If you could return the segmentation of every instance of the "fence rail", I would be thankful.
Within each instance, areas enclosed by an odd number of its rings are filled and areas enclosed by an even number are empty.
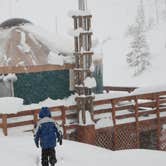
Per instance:
[[[116,150],[121,149],[135,148],[139,148],[141,143],[140,140],[140,133],[144,131],[149,131],[155,129],[156,131],[156,137],[157,141],[156,145],[156,149],[161,149],[163,142],[164,141],[160,141],[161,139],[163,125],[165,125],[166,123],[166,91],[160,91],[162,92],[148,93],[144,94],[132,95],[122,97],[96,101],[95,105],[106,104],[107,104],[107,108],[105,109],[98,110],[94,112],[94,115],[96,115],[99,117],[100,114],[106,113],[110,113],[113,123],[113,138],[111,138],[114,143],[112,148]],[[129,144],[128,140],[132,140],[133,144]],[[100,120],[100,118],[97,118],[96,121]],[[166,141],[164,146],[165,148],[166,146]],[[109,109],[108,105],[110,105]],[[125,136],[125,132],[127,133]],[[135,134],[135,136],[132,135]]]
[[[2,120],[1,125],[0,123],[0,128],[4,129],[3,130],[4,135],[8,136],[6,135],[8,134],[7,130],[8,128],[19,127],[19,126],[34,125],[34,127],[38,120],[38,114],[40,110],[41,109],[36,109],[34,110],[30,110],[19,112],[16,114],[1,114],[0,117]],[[51,111],[53,115],[52,118],[57,121],[60,121],[60,123],[63,129],[64,134],[64,138],[67,138],[67,130],[74,129],[78,128],[77,127],[77,124],[72,124],[68,125],[66,124],[66,120],[75,119],[76,121],[77,117],[77,113],[76,111],[71,113],[70,112],[71,107],[73,109],[77,108],[76,107],[76,106],[65,107],[63,106],[60,106],[56,107],[51,107],[50,110]],[[11,119],[14,118],[20,118],[21,120],[21,117],[24,117],[24,120],[18,122],[18,119],[13,122],[11,122]],[[53,114],[56,113],[59,112],[59,114],[58,115],[54,114],[56,115]],[[26,118],[29,120],[25,120]]]
[[[139,140],[140,131],[152,129],[156,129],[157,133],[157,146],[159,150],[163,141],[160,141],[162,132],[161,130],[163,125],[166,124],[166,91],[162,91],[160,92],[141,94],[134,95],[130,94],[127,96],[106,99],[94,101],[94,119],[96,123],[109,113],[110,119],[113,124],[113,136],[111,136],[113,148],[116,149],[124,149],[123,144],[127,146],[127,142],[122,143],[121,138],[125,137],[124,141],[128,141],[128,135],[123,135],[125,134],[121,132],[124,126],[128,127],[131,126],[131,129],[126,131],[132,131],[135,135],[134,139],[136,139],[134,143],[131,147],[136,147],[136,148],[140,146],[140,138]],[[77,130],[78,124],[78,119],[77,106],[75,105],[70,106],[66,107],[62,105],[63,106],[51,107],[50,109],[53,119],[59,121],[63,129],[64,138],[68,138],[71,132]],[[3,120],[0,124],[0,128],[2,128],[4,135],[8,135],[8,128],[17,127],[17,126],[34,125],[38,122],[38,114],[40,110],[36,109],[34,110],[30,110],[19,112],[16,114],[1,114],[0,117]],[[122,88],[121,86],[120,90],[125,90],[130,91],[136,88]],[[22,121],[20,117],[24,117]],[[13,120],[14,117],[18,120]],[[161,147],[166,147],[166,144]]]

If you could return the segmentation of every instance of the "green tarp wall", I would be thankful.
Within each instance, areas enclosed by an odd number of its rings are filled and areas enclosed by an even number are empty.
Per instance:
[[[67,70],[63,70],[65,71],[57,71],[33,73],[21,74],[17,74],[17,76],[18,80],[14,83],[14,91],[15,97],[19,97],[24,99],[24,104],[26,104],[37,103],[46,99],[49,97],[53,99],[63,99],[64,97],[68,97],[73,92],[70,92],[69,87],[69,71]]]

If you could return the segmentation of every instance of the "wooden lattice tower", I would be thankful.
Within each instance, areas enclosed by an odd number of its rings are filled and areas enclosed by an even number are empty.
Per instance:
[[[92,114],[91,115],[93,120],[93,101],[94,97],[92,95],[92,89],[85,86],[84,80],[88,77],[92,78],[92,73],[90,69],[93,62],[92,61],[93,52],[92,51],[92,38],[91,25],[91,21],[92,15],[87,13],[87,5],[85,0],[79,0],[79,10],[77,14],[73,15],[74,23],[74,29],[77,34],[74,38],[75,44],[75,53],[74,53],[76,61],[75,65],[74,74],[75,88],[75,92],[79,95],[76,99],[77,104],[79,113],[82,111],[82,120],[84,124],[86,123],[86,119],[85,112],[88,111]]]

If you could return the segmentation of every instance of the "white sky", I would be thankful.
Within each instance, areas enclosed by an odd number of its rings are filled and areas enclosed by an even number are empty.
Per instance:
[[[29,20],[51,32],[56,32],[56,26],[55,21],[57,17],[58,23],[58,30],[61,33],[67,33],[68,29],[72,27],[72,20],[67,14],[69,10],[73,9],[77,9],[78,0],[0,0],[0,21],[2,22],[8,18],[15,17],[20,17],[25,18]],[[136,0],[123,0],[88,0],[88,8],[92,11],[94,23],[94,30],[97,36],[104,38],[104,37],[113,35],[115,30],[117,32],[118,29],[122,29],[124,30],[127,22],[131,22],[130,17],[125,17],[125,24],[122,23],[122,18],[127,15],[135,12]],[[123,11],[121,7],[121,6],[123,6]]]

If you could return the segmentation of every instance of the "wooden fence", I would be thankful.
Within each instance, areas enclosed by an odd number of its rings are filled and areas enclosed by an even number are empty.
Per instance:
[[[112,117],[113,125],[112,131],[113,133],[113,138],[110,138],[113,143],[112,147],[111,148],[116,150],[121,149],[128,149],[139,148],[141,147],[140,142],[140,133],[145,131],[149,131],[156,130],[156,149],[161,149],[162,146],[166,146],[166,142],[161,141],[161,137],[163,132],[162,129],[164,124],[165,126],[166,122],[166,91],[162,91],[162,92],[151,93],[136,95],[131,95],[117,98],[102,100],[95,102],[95,105],[100,105],[105,104],[108,108],[100,110],[95,111],[93,115],[98,115],[106,113],[110,113]],[[96,122],[100,119],[95,119]],[[109,104],[110,106],[109,108],[108,106]],[[129,144],[130,141],[130,146]]]
[[[141,133],[145,131],[149,131],[156,130],[156,149],[166,149],[166,136],[163,136],[163,133],[166,133],[163,129],[163,127],[166,123],[166,91],[162,91],[160,92],[141,94],[134,95],[130,94],[127,96],[115,98],[106,99],[94,101],[94,119],[96,124],[106,115],[107,119],[109,117],[112,122],[112,126],[109,127],[109,132],[113,134],[109,134],[109,138],[108,140],[108,130],[104,130],[104,128],[96,129],[96,133],[99,129],[102,134],[98,134],[98,144],[103,144],[103,147],[112,146],[109,148],[116,150],[123,149],[136,148],[140,148],[142,143],[140,137]],[[71,136],[76,130],[78,126],[78,120],[77,105],[65,107],[66,106],[51,107],[50,109],[55,120],[60,122],[63,129],[64,138],[73,139],[75,135]],[[1,114],[0,119],[2,119],[0,126],[3,130],[4,134],[7,135],[8,133],[8,128],[17,127],[17,126],[34,125],[38,122],[38,117],[39,109],[34,110],[29,110],[20,112],[16,114]],[[17,122],[11,121],[12,118],[16,118],[23,119],[19,117],[23,117],[26,119],[26,115],[31,117],[29,120],[24,120]],[[107,143],[110,138],[111,143]],[[107,136],[103,136],[104,132]],[[127,91],[131,91],[128,88]]]
[[[36,109],[34,110],[30,110],[19,112],[16,114],[1,114],[0,117],[2,120],[1,125],[0,123],[0,128],[2,128],[4,135],[7,136],[8,134],[8,128],[10,128],[22,126],[31,125],[35,126],[38,120],[38,116],[40,109]],[[77,118],[76,106],[71,106],[67,107],[63,106],[60,106],[56,107],[51,107],[50,110],[51,111],[53,116],[52,117],[54,120],[59,121],[60,125],[63,128],[64,138],[67,138],[67,131],[72,129],[76,129],[78,124],[78,123]],[[77,123],[73,124],[67,125],[67,120],[71,120],[74,119]],[[20,118],[21,121],[18,122],[11,122],[12,117],[13,118]],[[22,121],[21,118],[21,117],[25,117],[24,118]],[[28,117],[27,120],[26,119],[25,121],[26,117]],[[15,121],[17,121],[16,119]]]

